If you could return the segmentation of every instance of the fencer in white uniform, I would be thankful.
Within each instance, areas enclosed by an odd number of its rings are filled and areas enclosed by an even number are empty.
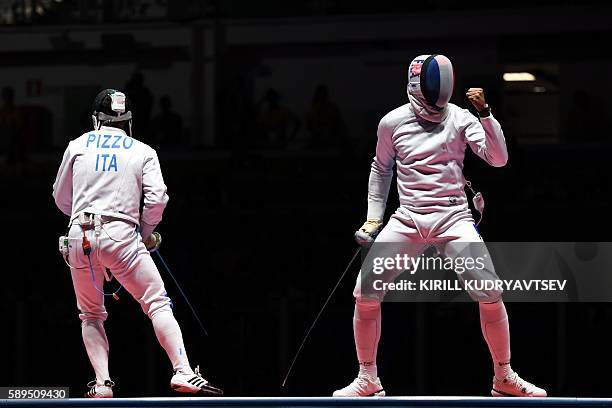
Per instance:
[[[155,150],[131,136],[131,115],[129,99],[121,92],[107,88],[95,97],[93,112],[94,129],[71,141],[64,154],[53,188],[53,196],[58,208],[70,218],[67,240],[66,260],[69,264],[82,326],[82,335],[85,347],[96,377],[90,384],[86,396],[96,398],[112,397],[114,383],[111,379],[108,366],[109,345],[103,324],[107,317],[103,284],[111,275],[134,297],[151,320],[157,339],[166,352],[172,364],[174,372],[170,382],[171,388],[178,392],[208,395],[220,395],[222,391],[214,387],[199,374],[199,367],[192,371],[185,348],[180,328],[172,312],[172,303],[166,293],[162,279],[149,251],[159,245],[160,237],[154,230],[162,218],[168,199],[159,161]]]
[[[467,145],[478,156],[494,167],[504,166],[508,159],[504,135],[498,121],[493,117],[480,88],[470,88],[466,95],[479,113],[480,121],[468,111],[448,102],[453,92],[454,72],[450,60],[442,55],[420,55],[412,61],[409,68],[408,94],[409,102],[393,110],[383,117],[378,127],[376,153],[371,168],[369,181],[367,221],[356,233],[356,239],[361,244],[376,243],[405,243],[412,252],[409,256],[416,256],[430,243],[442,243],[449,246],[482,241],[471,214],[464,189],[466,184],[463,172],[463,161]],[[381,294],[362,291],[364,269],[361,270],[354,292],[356,301],[353,322],[355,343],[359,365],[358,376],[351,384],[334,392],[333,396],[381,396],[386,394],[377,372],[376,357],[381,331]],[[544,390],[520,378],[510,365],[510,343],[508,317],[500,293],[492,292],[476,299],[479,304],[482,333],[492,356],[494,373],[491,395],[496,396],[547,396]],[[394,165],[397,169],[397,184],[400,206],[381,230],[388,194],[392,180]],[[397,271],[387,278],[392,281],[401,271]]]

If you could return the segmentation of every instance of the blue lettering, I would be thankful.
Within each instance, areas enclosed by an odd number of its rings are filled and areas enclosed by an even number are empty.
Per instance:
[[[110,145],[108,143],[111,138],[111,135],[104,135],[104,139],[105,139],[101,147],[102,148],[110,148]]]
[[[123,140],[123,147],[126,149],[130,149],[132,146],[134,142],[132,138],[128,137],[125,137]],[[128,142],[129,140],[129,146],[127,142]]]
[[[117,158],[115,154],[98,154],[96,158],[96,165],[95,170],[97,171],[101,170],[102,171],[113,171],[117,172],[118,170]],[[100,158],[102,158],[101,169],[100,168]]]
[[[86,147],[88,147],[90,143],[95,141],[96,137],[97,136],[93,133],[90,133],[88,136],[87,140]]]
[[[103,154],[101,155],[104,160],[103,161],[102,167],[102,171],[106,171],[107,170],[106,167],[107,159],[109,156],[109,154]]]
[[[114,171],[117,172],[117,159],[115,154],[113,154],[111,158],[111,160],[109,166],[108,171],[111,171],[114,167]]]
[[[97,146],[95,147],[100,148],[100,137],[101,137],[99,133],[98,135],[97,142]]]
[[[116,135],[114,136],[115,140],[112,145],[113,150],[114,149],[116,149],[120,148],[119,141],[121,140],[122,136],[120,135]]]

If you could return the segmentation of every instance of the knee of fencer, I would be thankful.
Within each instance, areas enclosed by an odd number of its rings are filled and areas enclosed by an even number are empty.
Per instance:
[[[495,300],[490,299],[488,300],[482,300],[478,302],[479,306],[490,309],[497,308],[503,306],[503,300],[500,295],[500,297]]]
[[[108,314],[105,309],[101,311],[98,311],[94,312],[90,311],[81,313],[78,315],[82,322],[82,325],[89,321],[96,322],[96,321],[103,322],[107,319],[108,315]]]
[[[90,326],[94,326],[103,327],[104,323],[104,320],[91,318],[87,318],[81,321],[81,327]]]
[[[477,294],[469,293],[470,297],[475,301],[481,304],[492,304],[500,302],[503,294],[503,290],[492,290],[490,291],[482,292]]]
[[[356,308],[361,311],[374,311],[381,308],[380,307],[381,303],[379,299],[378,298],[362,297],[357,297],[355,300]]]
[[[154,300],[150,302],[142,302],[141,305],[144,313],[151,319],[157,314],[165,311],[172,312],[171,301],[169,297],[165,296],[160,296],[159,298]]]

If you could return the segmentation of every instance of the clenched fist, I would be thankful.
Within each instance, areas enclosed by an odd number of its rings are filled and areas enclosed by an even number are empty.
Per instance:
[[[484,91],[482,88],[469,88],[466,94],[467,97],[477,111],[481,112],[488,108],[485,100]]]

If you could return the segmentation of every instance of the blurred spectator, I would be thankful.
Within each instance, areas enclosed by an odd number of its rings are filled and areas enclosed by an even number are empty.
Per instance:
[[[175,147],[183,142],[183,136],[184,132],[183,125],[183,120],[181,116],[172,110],[172,105],[170,97],[166,95],[160,99],[160,113],[155,116],[152,121],[152,135],[156,144],[163,146],[171,146]]]
[[[132,130],[135,137],[140,139],[146,142],[150,141],[151,137],[148,133],[152,111],[153,103],[153,96],[150,90],[144,85],[144,77],[142,73],[138,71],[136,71],[126,85],[125,90],[126,94],[130,98],[132,106],[133,122],[133,126]]]
[[[307,115],[307,128],[310,134],[310,145],[315,148],[334,147],[340,146],[346,137],[346,126],[339,109],[330,99],[327,85],[321,84],[316,89],[310,109]]]
[[[296,115],[286,107],[280,105],[280,96],[275,89],[269,89],[262,100],[258,103],[258,116],[257,121],[264,143],[269,146],[283,148],[287,146],[288,141],[293,140],[297,134],[301,126],[300,121]]]
[[[8,164],[19,164],[25,160],[25,146],[23,138],[23,119],[20,112],[15,105],[15,93],[13,88],[9,87],[4,87],[1,94],[2,100],[2,104],[0,108],[0,137],[2,140],[2,145],[6,146],[7,160]]]

